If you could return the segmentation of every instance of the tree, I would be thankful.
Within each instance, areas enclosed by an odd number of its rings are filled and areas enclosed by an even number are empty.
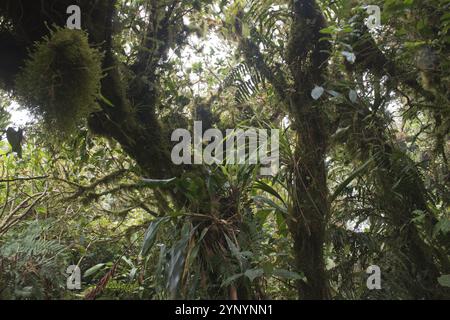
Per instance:
[[[83,296],[92,299],[102,296],[152,298],[204,298],[259,299],[270,297],[310,299],[411,298],[417,299],[446,298],[450,295],[442,280],[450,272],[448,226],[448,137],[449,131],[448,92],[448,1],[434,0],[423,3],[396,0],[380,1],[381,23],[376,29],[365,23],[368,14],[361,1],[295,0],[198,1],[162,0],[45,0],[7,0],[0,3],[0,86],[2,93],[0,129],[9,143],[1,142],[2,171],[0,179],[0,253],[4,254],[5,286],[0,291],[11,297],[17,290],[24,297],[62,296],[47,271],[69,261],[86,269],[88,289]],[[257,165],[175,165],[171,160],[171,133],[178,128],[190,128],[194,120],[203,121],[204,129],[245,127],[280,128],[280,172],[273,177],[260,177]],[[24,130],[9,128],[4,102],[12,98],[31,111],[36,123]],[[55,263],[45,269],[36,255],[15,251],[14,235],[18,235],[32,252],[35,245],[51,248],[41,254]],[[380,266],[383,289],[370,291],[364,278],[367,267]],[[68,6],[80,6],[82,31],[66,27]],[[31,292],[26,271],[14,265],[14,259],[37,267]],[[28,227],[34,230],[34,239],[24,237]]]

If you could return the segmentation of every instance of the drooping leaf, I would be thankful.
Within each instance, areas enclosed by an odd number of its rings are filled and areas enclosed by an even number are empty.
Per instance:
[[[238,273],[240,274],[236,274],[232,276],[231,276],[224,280],[221,286],[224,287],[226,287],[232,283],[236,280],[240,278],[245,275],[242,273]]]
[[[264,272],[264,270],[262,269],[249,269],[245,271],[244,275],[249,278],[249,279],[252,283],[256,278],[263,276]]]
[[[288,210],[285,206],[281,206],[277,204],[273,201],[265,197],[261,196],[254,196],[253,198],[255,202],[258,202],[266,204],[273,209],[283,214],[283,215],[287,215],[288,214]]]
[[[231,252],[235,257],[239,258],[240,256],[240,251],[239,249],[227,235],[225,233],[225,238],[227,242],[229,248]]]
[[[333,194],[330,199],[331,202],[333,202],[352,181],[363,173],[369,166],[372,162],[373,161],[373,157],[367,161],[359,167],[336,188],[334,193]]]
[[[147,179],[143,178],[142,181],[144,183],[149,187],[154,188],[165,186],[166,186],[177,179],[175,178],[162,180],[152,179]]]
[[[192,230],[190,223],[184,223],[181,233],[181,239],[177,242],[173,246],[170,251],[170,258],[168,272],[168,276],[167,287],[173,298],[176,298],[177,289],[181,279],[183,272],[183,268],[186,258],[185,253],[188,242],[192,232],[196,229]]]
[[[266,183],[262,181],[257,181],[255,184],[255,188],[258,189],[262,190],[274,196],[284,203],[283,204],[285,207],[286,205],[286,204],[284,200],[278,192],[272,187]]]
[[[141,252],[142,257],[143,256],[147,255],[149,251],[153,245],[156,239],[157,232],[159,229],[162,223],[166,222],[170,219],[168,217],[164,217],[164,218],[155,219],[155,220],[151,222],[146,232],[145,232],[143,244]]]
[[[333,139],[338,139],[345,135],[349,130],[351,127],[352,126],[348,126],[344,128],[338,128],[338,129],[332,136]]]
[[[87,270],[86,271],[83,276],[86,277],[90,277],[90,276],[95,274],[105,267],[106,265],[105,263],[101,263],[92,267]]]

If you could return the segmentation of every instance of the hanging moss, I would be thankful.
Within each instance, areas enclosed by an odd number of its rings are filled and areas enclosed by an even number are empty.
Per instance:
[[[76,30],[58,28],[40,42],[36,44],[17,79],[17,95],[21,104],[29,108],[37,115],[43,118],[48,128],[63,133],[70,133],[80,121],[86,118],[89,114],[97,109],[96,100],[100,93],[100,83],[102,75],[101,63],[102,55],[99,51],[90,47],[86,33]]]

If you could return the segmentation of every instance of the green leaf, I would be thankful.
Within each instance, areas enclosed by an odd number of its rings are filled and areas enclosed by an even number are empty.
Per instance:
[[[427,42],[425,41],[408,41],[404,44],[406,48],[410,49],[414,49],[420,47],[421,47],[427,44]]]
[[[249,269],[245,271],[244,275],[249,278],[249,279],[252,283],[256,278],[263,276],[264,272],[264,270],[262,269]]]
[[[163,218],[158,218],[151,222],[144,236],[143,246],[142,247],[141,254],[142,256],[146,256],[153,245],[156,239],[157,232],[162,223],[163,223],[169,220],[171,218],[165,217]]]
[[[229,285],[235,281],[236,280],[245,275],[242,273],[238,273],[240,274],[236,274],[224,280],[221,286],[224,287],[228,286]]]
[[[274,269],[273,271],[273,275],[280,278],[291,280],[299,280],[305,278],[298,274],[298,273],[283,269]]]
[[[333,194],[330,199],[330,202],[333,202],[352,181],[357,177],[363,173],[372,162],[373,161],[373,157],[372,157],[362,165],[358,168],[338,186]]]
[[[263,267],[264,273],[267,277],[271,277],[273,274],[274,269],[274,265],[272,263],[268,262],[267,262],[261,267]]]
[[[0,155],[4,155],[9,153],[10,151],[11,153],[11,146],[5,141],[0,141]]]
[[[450,274],[446,275],[443,275],[438,278],[438,281],[440,285],[446,287],[450,287]]]
[[[33,288],[32,286],[28,286],[21,289],[19,288],[15,289],[14,294],[18,297],[24,298],[28,298],[32,297],[33,292]]]
[[[95,274],[105,267],[107,265],[104,263],[100,263],[90,268],[84,273],[83,277],[90,277],[90,276]]]
[[[113,109],[114,105],[110,100],[109,100],[101,94],[99,94],[99,96],[100,100],[110,107],[112,107]]]
[[[255,188],[258,189],[262,190],[274,196],[280,200],[282,203],[283,201],[283,205],[286,206],[286,203],[278,192],[270,186],[264,182],[262,181],[257,181],[255,184]]]
[[[239,259],[240,257],[240,252],[239,248],[235,245],[231,239],[225,234],[225,238],[229,247],[230,250],[233,255]]]
[[[433,232],[433,236],[436,237],[440,232],[445,235],[446,234],[449,232],[450,232],[450,219],[448,219],[442,218],[435,226]]]
[[[151,187],[160,187],[165,186],[176,180],[176,178],[169,179],[163,180],[151,179],[147,179],[143,178],[142,181],[144,183],[148,186]]]
[[[134,266],[134,265],[130,259],[124,256],[121,257],[124,262],[126,262],[132,269]]]
[[[286,207],[283,207],[277,204],[273,201],[265,197],[261,196],[254,196],[253,199],[256,202],[260,202],[268,205],[272,208],[279,212],[280,212],[284,215],[288,215],[288,211]]]
[[[175,298],[177,293],[177,289],[181,279],[185,260],[185,252],[190,235],[189,229],[187,233],[186,231],[188,223],[186,223],[183,227],[181,239],[171,248],[170,253],[170,258],[168,272],[168,277],[167,286],[173,298]]]
[[[338,28],[334,26],[331,26],[324,28],[320,30],[320,33],[325,34],[334,34],[339,31],[339,28]]]
[[[273,211],[272,209],[261,209],[263,210],[259,210],[256,212],[256,216],[261,224],[262,225],[266,222],[268,217]]]
[[[333,139],[339,139],[345,135],[349,130],[351,127],[352,126],[348,126],[343,128],[338,128],[338,129],[332,136]]]

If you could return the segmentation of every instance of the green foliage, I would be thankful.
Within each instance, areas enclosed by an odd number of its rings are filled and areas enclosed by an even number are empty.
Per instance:
[[[5,130],[7,126],[9,123],[10,118],[10,114],[6,111],[6,107],[8,106],[9,100],[5,95],[0,93],[0,131],[3,130]],[[1,137],[1,133],[0,135]]]
[[[445,287],[450,287],[450,275],[444,275],[440,277],[439,276],[438,280],[441,285]]]
[[[162,223],[163,223],[169,219],[165,218],[161,218],[151,222],[144,236],[144,240],[143,245],[141,252],[141,255],[146,256],[156,240],[157,232]]]
[[[236,89],[235,98],[236,102],[239,104],[249,100],[251,97],[259,91],[263,80],[258,70],[250,66],[245,63],[241,63],[232,69],[227,76],[223,82],[222,87],[226,89],[231,87]]]
[[[44,236],[50,230],[52,221],[31,221],[21,230],[15,233],[11,233],[8,237],[4,239],[0,247],[0,298],[5,299],[45,299],[49,297],[61,297],[63,293],[65,281],[64,271],[67,266],[67,256],[66,247],[55,240],[46,240]]]
[[[17,95],[21,103],[29,108],[37,115],[43,117],[49,131],[57,130],[63,133],[70,133],[82,119],[84,119],[97,108],[96,99],[100,97],[100,81],[102,77],[101,63],[102,55],[98,50],[90,47],[87,36],[83,31],[64,29],[56,29],[35,45],[22,71],[17,80]]]
[[[423,299],[448,297],[450,179],[448,163],[448,31],[449,27],[448,0],[414,1],[394,0],[373,2],[383,6],[383,24],[377,31],[365,29],[363,1],[327,0],[317,1],[314,11],[322,10],[327,23],[312,29],[315,19],[302,20],[302,14],[308,14],[308,6],[297,12],[298,26],[292,29],[292,5],[306,4],[312,1],[261,0],[156,2],[119,0],[110,50],[116,61],[104,71],[108,85],[101,89],[109,98],[100,96],[101,54],[89,45],[85,32],[58,29],[37,43],[18,80],[18,97],[45,123],[46,131],[38,124],[25,129],[22,160],[13,156],[6,140],[0,142],[0,225],[6,226],[0,238],[0,297],[14,299],[58,298],[135,299],[298,299],[317,280],[315,271],[325,271],[321,290],[329,288],[331,299]],[[280,170],[276,177],[260,177],[257,165],[210,165],[174,166],[158,157],[168,149],[152,148],[158,136],[169,141],[173,128],[186,128],[203,115],[208,127],[229,128],[241,127],[280,128]],[[83,127],[56,147],[52,142],[53,128],[68,133],[96,107],[96,99],[103,109],[98,113],[113,129],[115,136],[108,140],[93,136]],[[73,263],[82,269],[82,291],[67,292],[62,272]],[[328,41],[330,58],[313,75],[307,70],[317,57],[312,48]],[[382,290],[368,290],[366,268],[375,264],[382,268]],[[156,164],[164,173],[157,177],[141,163]],[[6,129],[7,114],[0,114],[0,130]],[[29,196],[47,192],[34,206]],[[290,41],[294,61],[289,59],[286,44]],[[19,141],[10,135],[10,141],[16,151]]]

